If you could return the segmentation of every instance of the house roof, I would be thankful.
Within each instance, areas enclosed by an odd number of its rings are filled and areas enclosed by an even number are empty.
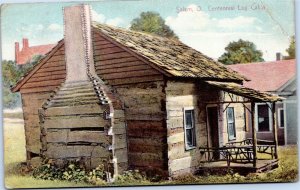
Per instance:
[[[50,51],[56,44],[46,44],[48,45],[43,45],[33,46],[21,49],[23,50],[19,52],[18,53],[18,57],[17,64],[24,64],[28,61],[35,55],[44,55]]]
[[[174,77],[199,78],[205,80],[209,79],[214,80],[241,81],[246,80],[246,78],[234,71],[225,67],[224,65],[216,61],[175,39],[171,39],[148,34],[114,27],[102,24],[94,23],[94,27],[99,30],[104,34],[147,60],[156,65],[161,70],[167,73]]]
[[[238,73],[226,67],[222,63],[217,62],[201,53],[175,39],[170,39],[139,32],[118,28],[96,23],[94,23],[93,28],[120,45],[143,58],[154,66],[154,68],[161,72],[161,73],[170,77],[185,78],[192,78],[204,80],[233,81],[239,83],[247,79]],[[18,91],[26,82],[40,67],[43,64],[48,60],[57,49],[56,47],[62,45],[63,40],[49,52],[45,58],[41,60],[39,64],[23,77],[12,89],[13,92]]]
[[[228,67],[240,73],[249,79],[251,81],[244,82],[244,86],[250,88],[261,91],[275,92],[279,89],[296,75],[296,59],[290,60],[285,60],[269,62],[263,62],[247,64],[243,64],[229,65]]]
[[[257,102],[274,102],[283,100],[285,98],[280,97],[276,95],[264,92],[262,92],[240,85],[236,83],[230,82],[226,82],[208,81],[204,81],[208,84],[218,88],[224,91],[240,96],[253,100]]]

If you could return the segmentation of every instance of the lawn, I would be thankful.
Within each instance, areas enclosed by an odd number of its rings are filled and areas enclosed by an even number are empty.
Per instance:
[[[22,162],[25,162],[26,158],[25,153],[25,141],[23,124],[22,120],[18,119],[4,119],[4,152],[5,174],[5,186],[8,188],[28,188],[51,187],[69,187],[90,186],[89,184],[83,183],[78,183],[63,181],[37,180],[29,175],[22,175],[20,171]]]
[[[168,185],[175,184],[197,184],[220,183],[240,183],[263,182],[293,182],[298,180],[298,154],[296,146],[279,147],[279,167],[276,169],[269,172],[258,174],[250,174],[246,176],[230,173],[224,176],[212,175],[200,176],[188,175],[177,178],[173,180],[167,180],[153,183],[144,178],[139,178],[137,179],[131,176],[124,176],[114,183],[108,185],[160,185],[164,184]],[[21,165],[26,161],[25,153],[25,144],[23,122],[22,120],[17,118],[13,119],[5,119],[4,121],[4,137],[5,141],[4,146],[5,178],[5,184],[7,188],[30,188],[53,187],[75,187],[92,186],[91,184],[80,182],[82,183],[78,183],[67,181],[55,181],[35,179],[24,171],[25,167]]]

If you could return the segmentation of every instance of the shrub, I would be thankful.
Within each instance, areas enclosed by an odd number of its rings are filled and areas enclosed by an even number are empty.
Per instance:
[[[135,185],[142,184],[150,184],[150,182],[146,177],[145,175],[139,172],[139,170],[127,170],[129,171],[124,171],[122,175],[117,176],[115,183],[117,185],[123,184],[121,185],[130,184],[128,185],[133,184],[131,185],[137,184]]]
[[[94,185],[105,185],[106,183],[105,181],[107,178],[106,174],[104,170],[104,165],[102,164],[97,167],[89,172],[85,171],[86,170],[77,163],[71,163],[65,167],[63,168],[59,168],[54,165],[54,164],[50,163],[46,163],[37,168],[33,171],[33,176],[38,179],[49,180],[64,180],[76,182],[76,183],[81,182],[85,182],[90,183]]]

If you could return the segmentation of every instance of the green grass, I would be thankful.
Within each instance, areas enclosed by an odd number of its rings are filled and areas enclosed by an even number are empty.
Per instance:
[[[123,186],[140,185],[161,185],[184,184],[202,184],[225,183],[242,183],[265,182],[293,182],[298,180],[298,157],[297,146],[291,146],[287,147],[279,147],[279,167],[276,169],[269,172],[258,174],[250,174],[246,176],[242,176],[237,174],[217,175],[209,175],[203,176],[187,175],[179,177],[171,181],[166,180],[158,182],[151,182],[145,178],[137,179],[126,176],[121,176],[120,179],[112,184],[94,184],[97,185]],[[4,137],[5,141],[4,146],[5,178],[5,184],[7,188],[35,188],[58,187],[80,187],[93,186],[92,184],[84,183],[77,183],[69,181],[56,181],[36,179],[31,176],[26,170],[24,166],[24,163],[26,159],[25,154],[25,146],[24,129],[22,123],[10,123],[6,121],[4,124]]]
[[[21,163],[24,163],[26,159],[25,154],[25,144],[24,131],[23,124],[17,124],[15,123],[11,124],[7,122],[4,122],[4,152],[5,174],[5,186],[8,188],[32,188],[55,187],[76,187],[91,186],[90,184],[84,183],[77,183],[65,181],[61,181],[39,180],[34,178],[30,175],[27,175],[20,171],[23,168]]]

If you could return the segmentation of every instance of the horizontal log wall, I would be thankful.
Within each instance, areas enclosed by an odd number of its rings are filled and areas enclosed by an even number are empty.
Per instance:
[[[204,155],[201,155],[197,147],[207,145],[206,119],[205,112],[205,105],[199,105],[199,101],[201,92],[194,83],[190,82],[174,82],[168,80],[166,90],[166,99],[167,121],[168,135],[167,139],[168,145],[168,155],[169,175],[172,176],[179,175],[185,173],[194,172],[200,161],[204,159]],[[185,144],[184,121],[184,113],[183,108],[193,107],[194,109],[195,124],[196,140],[196,149],[186,150]]]
[[[94,49],[94,56],[96,71],[99,76],[113,86],[118,85],[131,84],[141,82],[163,80],[162,76],[159,72],[148,65],[136,57],[131,53],[121,48],[105,38],[98,32],[94,30],[93,37],[94,41],[93,45]]]
[[[40,152],[41,147],[40,138],[40,128],[38,110],[49,97],[50,99],[51,92],[42,92],[40,93],[29,93],[21,94],[22,100],[23,110],[24,122],[25,132],[26,144],[26,148],[27,152],[30,152],[35,154],[39,154]]]
[[[133,152],[129,154],[129,159],[127,156],[124,145],[124,135],[126,131],[116,123],[116,128],[114,129],[117,134],[115,139],[116,147],[115,154],[118,159],[119,170],[123,170],[127,167],[126,160],[131,159],[131,166],[147,167],[158,167],[163,169],[167,169],[166,137],[166,131],[164,119],[164,98],[162,90],[163,82],[163,75],[142,61],[137,57],[95,32],[93,36],[93,44],[95,65],[97,74],[111,85],[117,88],[121,96],[128,106],[126,108],[126,118],[130,123],[128,127],[145,126],[145,128],[137,130],[138,135],[134,135],[129,139],[127,143],[131,144]],[[37,154],[39,154],[41,148],[38,110],[42,105],[50,96],[50,94],[64,82],[66,75],[66,70],[64,46],[62,45],[30,78],[19,90],[22,94],[25,124],[27,146],[27,150]],[[64,140],[54,133],[48,137],[55,142]],[[69,131],[69,135],[73,135],[75,139],[82,138],[84,136]],[[153,127],[157,128],[155,135],[164,133],[164,135],[155,136],[150,134]],[[143,141],[145,141],[145,147],[149,149],[149,153],[137,145],[143,146]],[[37,96],[41,95],[39,99],[29,99],[32,94]],[[139,84],[146,83],[146,86],[139,86]],[[148,161],[144,163],[140,162],[144,159]],[[147,144],[148,138],[152,139]],[[143,135],[147,132],[147,138]],[[98,134],[94,134],[96,139]],[[152,146],[152,142],[157,144]],[[117,86],[121,85],[120,90]],[[151,82],[153,81],[161,81],[159,82]]]
[[[125,117],[127,122],[128,156],[129,166],[130,168],[149,169],[154,168],[167,171],[167,150],[166,137],[167,131],[165,121],[165,97],[163,92],[164,84],[163,82],[150,82],[152,83],[131,84],[133,85],[120,86],[116,89],[119,96],[125,104]]]

